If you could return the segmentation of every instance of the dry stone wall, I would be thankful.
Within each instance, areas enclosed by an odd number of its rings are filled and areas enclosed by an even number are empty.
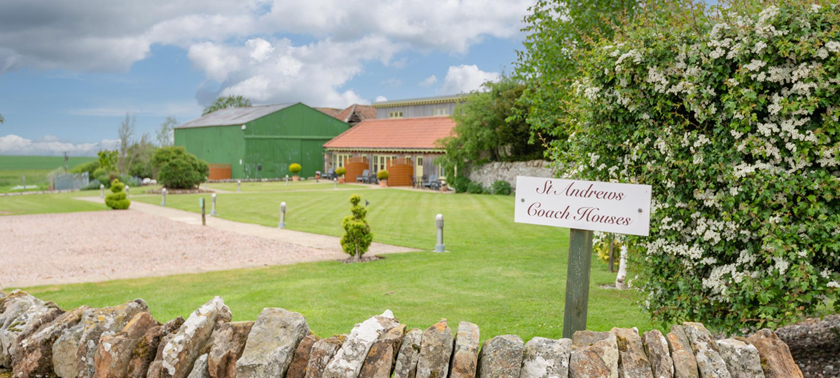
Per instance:
[[[471,181],[480,183],[485,188],[491,187],[494,182],[501,180],[506,181],[511,184],[511,188],[515,188],[517,176],[544,177],[555,177],[552,171],[549,167],[549,162],[540,160],[522,162],[501,162],[489,163],[472,169],[467,176]]]
[[[213,298],[192,313],[187,320],[179,318],[162,325],[150,316],[145,301],[138,299],[121,305],[99,309],[86,306],[67,311],[21,291],[15,291],[6,296],[0,293],[0,378],[10,369],[13,378],[57,377],[68,378],[230,378],[234,377],[275,378],[487,378],[752,378],[803,377],[785,343],[768,329],[749,337],[718,340],[699,322],[674,326],[666,336],[656,330],[640,335],[637,329],[614,328],[608,332],[583,331],[575,333],[572,339],[551,339],[536,337],[526,342],[517,335],[502,335],[487,339],[479,349],[480,331],[476,324],[462,322],[453,330],[445,318],[426,329],[406,329],[390,311],[372,317],[356,325],[348,334],[322,339],[312,334],[303,315],[280,308],[265,308],[255,322],[231,322],[231,312],[220,297]]]

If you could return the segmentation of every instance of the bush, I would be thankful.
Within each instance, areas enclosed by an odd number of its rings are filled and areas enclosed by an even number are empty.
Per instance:
[[[377,178],[380,180],[387,180],[389,177],[389,172],[386,170],[381,170],[377,172]]]
[[[111,182],[114,180],[119,178],[119,175],[115,172],[109,172],[102,168],[98,168],[93,172],[93,176],[92,178],[98,181],[106,187],[104,188],[110,188]]]
[[[191,189],[196,187],[205,180],[209,172],[207,164],[203,161],[197,159],[194,155],[187,153],[183,147],[167,147],[158,149],[152,159],[154,165],[158,171],[158,183],[169,189]]]
[[[341,238],[340,242],[345,253],[355,257],[359,261],[362,255],[368,250],[373,238],[368,222],[366,220],[366,208],[359,205],[361,201],[361,196],[354,194],[349,198],[352,205],[351,211],[352,215],[344,218],[342,222],[345,233]]]
[[[125,185],[116,178],[110,185],[110,191],[112,192],[106,195],[105,200],[106,205],[112,209],[117,210],[124,210],[129,208],[131,201],[127,197],[125,190]]]
[[[456,193],[466,193],[471,182],[468,178],[464,176],[460,176],[455,178],[452,183],[452,187],[455,189]]]
[[[95,177],[94,173],[99,167],[99,161],[95,160],[85,163],[81,164],[77,166],[72,169],[71,173],[88,173],[88,177],[92,179]]]
[[[732,332],[779,326],[815,312],[821,306],[831,303],[840,311],[840,245],[836,236],[840,233],[840,85],[840,11],[837,4],[821,6],[796,2],[766,7],[737,2],[720,17],[691,13],[691,19],[653,22],[628,30],[623,38],[580,52],[581,76],[576,83],[577,97],[563,104],[561,123],[571,137],[565,142],[552,144],[553,159],[568,167],[564,174],[581,179],[652,184],[651,236],[627,238],[634,247],[640,277],[635,283],[645,294],[643,307],[663,323],[689,319]]]
[[[485,193],[481,184],[477,182],[470,182],[467,188],[467,192],[471,194],[480,194]]]
[[[506,181],[502,180],[496,180],[492,186],[492,190],[493,194],[500,195],[509,195],[512,193],[512,189],[510,183]]]
[[[336,175],[341,176],[345,174],[346,172],[346,168],[344,167],[340,167],[335,170]]]
[[[99,190],[102,183],[98,180],[94,179],[90,181],[89,180],[89,184],[83,189],[86,190]]]
[[[301,165],[297,163],[294,163],[289,166],[289,170],[293,175],[297,175],[302,169]]]

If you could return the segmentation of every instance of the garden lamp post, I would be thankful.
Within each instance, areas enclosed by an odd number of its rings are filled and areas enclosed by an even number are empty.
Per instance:
[[[335,178],[333,179],[334,183],[334,189],[337,189],[337,178]]]
[[[217,216],[216,209],[216,193],[213,193],[211,197],[212,199],[211,207],[211,211],[210,215],[213,216]]]
[[[435,248],[435,252],[445,252],[445,247],[443,237],[444,219],[442,214],[437,214],[435,222],[437,230],[437,243]]]
[[[104,184],[100,184],[100,198],[104,198]]]
[[[241,192],[241,180],[237,180],[237,192]]]
[[[285,185],[288,186],[289,184],[289,177],[287,174],[285,177]]]
[[[162,194],[161,206],[164,207],[166,206],[166,196],[167,192],[166,188],[162,188],[161,194]]]
[[[286,203],[282,202],[280,206],[280,212],[281,210],[280,217],[280,221],[278,227],[278,228],[283,229],[286,227],[285,222],[286,207]]]
[[[127,199],[130,195],[130,186],[126,185],[125,187],[126,197]]]

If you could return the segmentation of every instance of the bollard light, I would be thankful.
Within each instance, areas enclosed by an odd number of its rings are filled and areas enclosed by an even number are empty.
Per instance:
[[[334,189],[337,189],[337,178],[334,178]]]
[[[104,184],[101,184],[100,187],[100,198],[104,198]]]
[[[211,211],[210,215],[212,216],[216,216],[217,215],[216,210],[216,193],[213,193],[211,197],[212,198]]]
[[[282,202],[280,206],[280,210],[281,212],[280,217],[280,221],[278,227],[278,228],[283,229],[286,227],[285,223],[286,203]]]
[[[125,188],[126,194],[126,198],[128,198],[130,194],[130,186],[126,185]]]
[[[437,234],[437,243],[435,248],[435,252],[445,252],[445,247],[443,237],[444,219],[442,214],[437,214],[435,224],[436,222]]]
[[[237,180],[237,192],[241,192],[241,180]]]
[[[287,174],[285,177],[285,185],[288,186],[289,184],[289,177]]]
[[[164,207],[166,206],[166,196],[167,192],[166,188],[162,188],[161,194],[162,194],[161,206]]]

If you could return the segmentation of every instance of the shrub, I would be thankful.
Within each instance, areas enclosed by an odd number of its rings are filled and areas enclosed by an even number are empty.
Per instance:
[[[481,184],[477,182],[470,182],[467,188],[467,192],[471,194],[480,194],[485,193]]]
[[[183,147],[166,147],[158,149],[152,159],[154,165],[158,171],[158,182],[165,187],[171,189],[190,189],[194,188],[204,181],[209,172],[207,164],[203,161],[197,159],[194,155],[187,153]]]
[[[116,178],[110,185],[110,191],[112,192],[106,195],[105,200],[106,205],[112,209],[117,210],[124,210],[129,208],[131,201],[127,197],[125,190],[125,185]]]
[[[572,137],[551,147],[553,158],[568,167],[563,174],[582,179],[639,183],[653,186],[650,237],[630,237],[628,243],[634,244],[640,277],[636,282],[645,295],[643,305],[657,321],[670,322],[688,319],[730,331],[778,326],[814,313],[819,306],[832,303],[840,311],[840,243],[836,240],[840,230],[840,83],[840,11],[837,4],[823,5],[794,2],[762,8],[745,1],[724,10],[721,17],[690,14],[693,19],[652,22],[626,31],[626,37],[580,52],[581,71],[575,98],[561,104],[565,114],[559,121]]]
[[[368,250],[373,238],[368,222],[366,220],[366,208],[359,205],[361,201],[361,196],[354,194],[349,198],[352,205],[351,211],[352,215],[345,217],[342,222],[345,233],[340,240],[344,252],[355,257],[356,260],[361,260],[361,256]]]
[[[336,169],[335,172],[338,176],[343,176],[346,172],[346,168],[344,167],[340,167]]]
[[[294,163],[289,166],[289,170],[292,174],[297,175],[302,169],[301,165],[297,163]]]
[[[88,177],[92,179],[95,177],[94,173],[99,167],[99,160],[95,160],[85,163],[81,164],[77,166],[72,169],[71,173],[88,173]]]
[[[386,170],[381,170],[377,172],[377,178],[380,180],[387,180],[389,177],[389,172]]]
[[[110,172],[102,168],[98,168],[93,172],[93,176],[92,178],[98,181],[103,184],[106,188],[110,188],[111,182],[114,180],[119,178],[119,175],[115,172]]]
[[[492,190],[493,194],[500,195],[509,195],[512,193],[512,189],[510,183],[506,181],[502,180],[496,180],[492,186]]]
[[[468,191],[468,188],[471,182],[468,178],[464,176],[459,176],[461,177],[456,177],[453,181],[452,185],[456,192],[457,193],[464,193]]]

